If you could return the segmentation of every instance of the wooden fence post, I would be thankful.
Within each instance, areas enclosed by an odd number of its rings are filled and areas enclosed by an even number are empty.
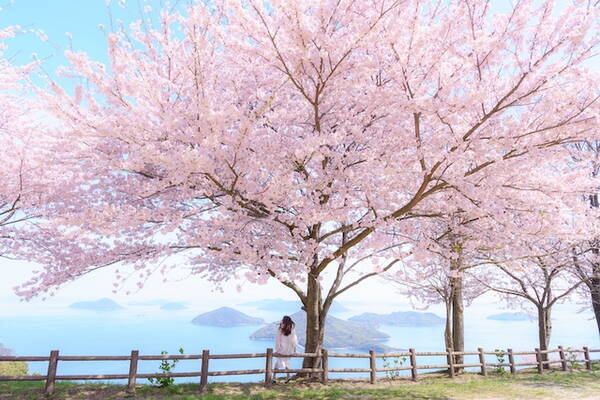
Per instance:
[[[592,365],[591,358],[589,350],[590,349],[586,346],[583,347],[584,353],[584,357],[587,371],[588,370],[592,370]]]
[[[454,366],[454,360],[452,350],[449,348],[446,349],[447,355],[448,370],[449,376],[450,378],[454,378],[455,373]]]
[[[559,345],[558,347],[560,360],[561,362],[562,371],[567,371],[567,361],[565,357],[565,353],[563,347],[564,346]]]
[[[130,361],[130,365],[128,381],[128,385],[127,392],[130,393],[134,393],[135,391],[136,378],[137,372],[137,368],[139,352],[138,350],[132,350],[131,352]]]
[[[322,358],[322,371],[323,369],[322,376],[322,383],[324,384],[328,384],[328,353],[327,349],[323,349],[321,350]]]
[[[54,386],[57,368],[59,352],[58,350],[52,350],[50,353],[50,358],[48,366],[46,382],[44,393],[46,395],[52,395],[54,391]]]
[[[516,368],[514,358],[513,350],[511,349],[507,349],[508,356],[509,360],[509,365],[511,374],[514,375],[516,374]]]
[[[537,364],[538,373],[541,374],[543,374],[543,365],[542,356],[541,352],[539,348],[535,348]]]
[[[201,367],[200,387],[199,388],[200,393],[205,393],[207,390],[208,379],[209,357],[209,350],[203,350],[202,354]]]
[[[413,381],[417,381],[417,367],[416,354],[415,349],[411,348],[409,350],[410,355],[411,371],[411,377]]]
[[[370,358],[370,383],[373,384],[376,382],[376,360],[375,351],[373,350],[369,350]]]
[[[487,376],[487,373],[485,360],[485,356],[483,348],[478,348],[479,356],[479,361],[481,365],[481,373],[483,376]]]
[[[269,388],[272,386],[273,380],[273,349],[271,348],[267,348],[266,353],[266,357],[265,378],[265,382],[264,382],[266,387]]]

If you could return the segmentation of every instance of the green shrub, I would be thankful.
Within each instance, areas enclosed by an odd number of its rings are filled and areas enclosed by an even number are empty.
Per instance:
[[[5,361],[0,363],[0,375],[11,376],[28,375],[28,366],[26,362],[18,361]]]

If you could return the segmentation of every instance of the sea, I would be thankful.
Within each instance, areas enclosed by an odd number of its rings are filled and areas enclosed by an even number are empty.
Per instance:
[[[196,307],[175,311],[161,310],[158,305],[134,305],[118,311],[106,312],[66,309],[59,312],[36,315],[0,315],[0,342],[20,356],[46,356],[53,350],[60,350],[60,355],[81,356],[106,355],[129,355],[132,350],[138,350],[141,355],[158,355],[162,350],[175,355],[181,347],[185,354],[201,354],[205,348],[214,354],[261,353],[275,344],[271,342],[250,340],[249,336],[261,326],[248,326],[224,328],[194,325],[190,321],[200,313]],[[521,321],[499,321],[486,318],[491,314],[507,311],[490,309],[489,305],[465,309],[465,351],[476,351],[479,346],[488,351],[511,348],[515,351],[530,351],[538,346],[536,319]],[[554,307],[551,346],[600,348],[600,338],[596,324],[589,311],[580,312],[578,305],[565,304]],[[379,326],[380,330],[391,336],[385,344],[398,349],[414,348],[418,352],[444,351],[443,332],[443,325],[417,327]],[[59,361],[57,375],[92,374],[127,374],[129,369],[128,361]],[[210,360],[210,370],[264,369],[264,358],[242,359]],[[388,304],[387,309],[357,303],[334,315],[344,319],[367,310],[377,312],[401,311]],[[369,359],[331,358],[329,364],[331,368],[369,368]],[[252,316],[261,317],[269,322],[282,318],[279,313],[243,305],[233,307]],[[263,375],[209,377],[209,382],[252,382],[264,379]],[[173,372],[191,372],[200,370],[200,360],[182,360],[174,368]],[[159,372],[159,361],[139,361],[138,373]],[[46,374],[47,362],[28,362],[30,373]],[[417,364],[445,364],[445,357],[422,357],[417,358]],[[378,359],[379,366],[391,365],[409,362],[401,359]],[[366,374],[330,374],[334,378],[344,377],[348,378],[365,377]],[[361,353],[365,350],[329,349],[330,352]],[[200,378],[177,378],[175,382],[195,382]],[[301,359],[293,359],[291,367],[300,367]],[[478,362],[477,356],[468,356],[466,362]],[[495,356],[489,355],[486,362],[496,362]],[[124,383],[118,380],[109,383]],[[148,383],[141,380],[137,383]]]

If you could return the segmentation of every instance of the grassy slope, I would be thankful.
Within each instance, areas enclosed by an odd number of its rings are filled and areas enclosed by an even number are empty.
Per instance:
[[[276,383],[272,390],[266,390],[259,384],[212,384],[209,389],[209,393],[203,397],[197,394],[197,385],[191,384],[178,385],[167,390],[143,386],[138,387],[136,395],[129,398],[142,399],[267,400],[296,400],[313,399],[328,400],[347,399],[360,400],[383,399],[429,399],[433,400],[452,399],[600,399],[600,372],[586,373],[570,373],[555,372],[544,375],[524,374],[514,378],[507,376],[494,376],[486,378],[473,374],[464,375],[454,379],[431,376],[421,379],[417,384],[404,380],[391,381],[383,380],[374,385],[357,381],[337,381],[326,387],[315,383]],[[88,400],[103,399],[122,399],[127,397],[122,387],[113,385],[95,384],[78,385],[69,383],[58,383],[54,399],[84,399]],[[0,399],[40,399],[44,382],[0,382]]]

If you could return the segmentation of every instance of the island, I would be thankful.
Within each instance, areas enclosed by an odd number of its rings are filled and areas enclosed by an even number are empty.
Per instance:
[[[78,309],[98,311],[103,312],[114,311],[124,309],[121,305],[110,299],[106,298],[103,298],[98,300],[92,301],[84,301],[80,302],[72,303],[69,307],[73,309]]]
[[[220,327],[229,327],[253,325],[260,325],[265,323],[264,319],[248,316],[248,315],[229,307],[222,307],[196,316],[191,322],[196,325],[202,325]]]
[[[487,316],[487,319],[491,320],[504,321],[530,321],[535,318],[523,312],[507,312],[503,313],[495,314]]]
[[[387,314],[365,313],[349,318],[349,321],[358,322],[372,326],[388,325],[393,326],[416,327],[440,325],[445,323],[446,320],[433,313],[429,312],[419,312],[409,311],[405,312],[399,311]]]
[[[289,315],[301,310],[302,304],[298,301],[279,299],[264,299],[262,300],[252,301],[240,304],[240,305],[252,307],[262,310],[276,312]],[[329,311],[332,313],[339,313],[349,311],[346,307],[339,303],[334,302]]]
[[[360,323],[342,320],[328,315],[326,322],[326,327],[324,341],[324,347],[329,349],[340,348],[352,349],[368,351],[369,350],[374,350],[378,352],[388,352],[395,349],[381,343],[389,339],[389,335],[364,324]],[[279,322],[277,321],[266,326],[258,330],[251,335],[249,339],[256,340],[268,340],[274,342]],[[296,324],[295,330],[298,336],[299,344],[305,345],[306,316],[306,312],[298,312],[290,316]]]
[[[169,302],[164,304],[159,308],[162,310],[174,311],[179,310],[187,309],[188,308],[186,304],[181,302]]]

